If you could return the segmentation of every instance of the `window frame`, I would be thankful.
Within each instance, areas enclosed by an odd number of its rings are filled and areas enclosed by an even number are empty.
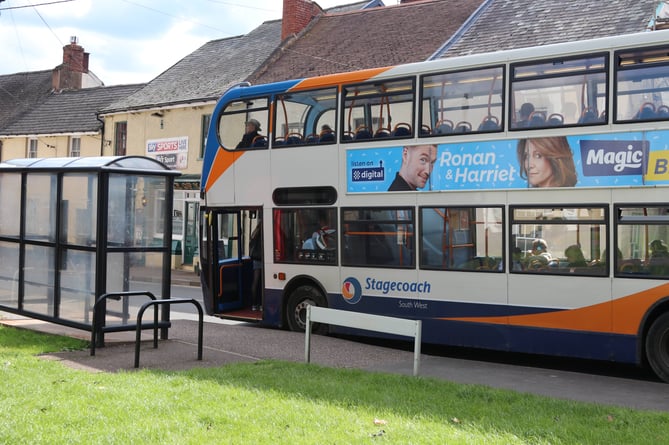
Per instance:
[[[419,120],[421,127],[420,137],[449,136],[456,136],[465,134],[498,133],[504,131],[505,122],[506,94],[506,81],[507,77],[506,66],[501,63],[489,66],[432,73],[421,75],[419,83]],[[475,128],[471,122],[459,119],[453,120],[446,119],[450,124],[450,129],[439,129],[440,125],[444,123],[444,119],[435,119],[432,126],[432,112],[440,118],[440,110],[433,110],[431,101],[438,97],[443,101],[443,96],[425,96],[426,82],[430,81],[435,82],[437,77],[453,76],[458,77],[469,73],[473,76],[464,76],[470,78],[486,71],[499,71],[499,73],[493,73],[493,82],[488,91],[488,97],[487,106],[476,105],[473,109],[487,107],[487,112]],[[497,82],[501,82],[501,96],[499,104],[495,107],[498,114],[493,114],[492,105],[493,89]],[[488,121],[496,123],[496,128],[485,129],[484,125]],[[463,94],[458,93],[458,97],[462,95],[465,100],[473,99],[476,95]],[[430,106],[429,115],[426,120],[424,105]],[[472,110],[470,105],[462,105],[461,110]],[[468,132],[465,126],[460,126],[464,121],[470,125]],[[489,119],[493,116],[497,122]],[[425,104],[426,99],[431,102]],[[430,122],[429,126],[426,122]]]
[[[522,270],[512,267],[509,272],[521,274],[539,274],[581,276],[600,278],[609,277],[608,259],[601,257],[610,250],[610,232],[609,205],[604,203],[572,204],[543,204],[539,203],[530,205],[509,205],[509,232],[509,257],[512,262],[518,246],[518,241],[520,230],[516,230],[516,226],[541,226],[539,235],[535,231],[532,236],[523,237],[525,249],[520,249],[523,256],[521,262],[525,263]],[[550,234],[551,230],[545,230],[543,226],[565,226],[567,225],[584,226],[587,230],[583,231],[585,237],[590,237],[589,257],[585,258],[586,266],[571,266],[565,262],[566,255],[563,251],[577,243],[582,250],[586,248],[581,241],[581,227],[577,228],[577,242],[563,242],[559,249],[553,251],[561,253],[554,258],[555,262],[548,260],[543,264],[532,267],[532,257],[528,255],[532,246],[532,240],[543,239],[548,246],[548,252],[552,250],[551,246],[559,245],[552,241],[557,238],[546,237],[545,232]],[[570,219],[551,216],[556,211],[564,214],[565,210],[573,211],[588,210],[602,211],[601,217],[581,218]],[[525,219],[516,215],[516,211],[533,211],[542,211],[542,217],[529,217]],[[598,226],[600,230],[592,230]]]
[[[395,269],[410,270],[416,269],[416,207],[403,205],[396,207],[389,206],[377,207],[364,207],[348,206],[340,208],[340,224],[341,230],[340,237],[341,265],[348,267],[391,268]],[[348,253],[354,248],[359,248],[362,244],[355,240],[347,245],[347,237],[352,235],[349,226],[355,223],[366,225],[375,225],[382,229],[381,225],[410,226],[401,231],[397,226],[393,232],[379,231],[373,232],[367,230],[359,231],[353,231],[353,236],[361,236],[378,234],[385,237],[379,240],[372,238],[364,247],[365,258],[369,258],[368,252],[373,252],[379,259],[398,258],[399,264],[358,261],[354,258],[349,260]],[[348,218],[347,212],[362,212],[360,211],[377,212],[410,212],[410,217],[404,220],[387,218],[388,219],[364,219],[360,218],[352,219]],[[397,251],[397,255],[392,255],[393,249],[383,241],[391,240],[394,232],[395,244],[401,247]],[[405,249],[409,255],[409,262],[402,264]],[[376,247],[382,247],[386,249],[383,253]]]

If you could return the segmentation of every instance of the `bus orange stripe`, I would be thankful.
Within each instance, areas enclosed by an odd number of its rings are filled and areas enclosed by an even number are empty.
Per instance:
[[[205,188],[207,192],[216,181],[229,167],[233,165],[236,160],[244,154],[244,151],[229,151],[225,150],[221,147],[219,147],[215,156]]]
[[[341,83],[351,83],[365,81],[386,71],[394,67],[384,67],[362,70],[353,72],[327,75],[306,79],[300,82],[290,89],[290,91],[294,91],[334,85],[338,85]]]
[[[609,302],[602,303],[582,308],[536,314],[520,315],[504,317],[447,317],[439,319],[448,320],[496,324],[508,324],[514,326],[525,326],[560,329],[579,330],[598,332],[609,332],[628,335],[636,335],[643,317],[649,308],[659,300],[669,296],[669,283],[654,288],[646,290]]]

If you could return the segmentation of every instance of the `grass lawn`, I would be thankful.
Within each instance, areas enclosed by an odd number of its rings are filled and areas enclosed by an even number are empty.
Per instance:
[[[669,414],[565,401],[472,385],[455,384],[439,380],[275,361],[264,361],[177,372],[142,371],[115,373],[92,373],[68,368],[59,362],[39,359],[36,354],[87,347],[86,343],[79,340],[0,326],[0,444],[23,444],[402,444],[669,444]]]

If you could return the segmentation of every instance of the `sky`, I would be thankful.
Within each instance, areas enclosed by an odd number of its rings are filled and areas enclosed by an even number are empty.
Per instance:
[[[71,37],[76,36],[78,43],[90,54],[89,69],[107,85],[116,85],[148,82],[208,41],[246,34],[266,21],[281,19],[283,0],[24,0],[0,0],[0,75],[30,71],[51,70],[62,62],[62,47],[70,43]],[[356,0],[316,0],[322,8],[354,3]]]

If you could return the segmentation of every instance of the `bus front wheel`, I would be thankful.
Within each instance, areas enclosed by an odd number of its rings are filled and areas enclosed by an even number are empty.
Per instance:
[[[669,313],[665,313],[656,319],[651,326],[646,337],[646,353],[647,359],[652,369],[658,377],[664,381],[669,383]]]
[[[310,305],[325,307],[326,301],[323,295],[314,286],[304,285],[295,289],[288,298],[286,310],[287,322],[288,326],[291,331],[304,332],[306,328],[306,308]],[[318,323],[313,323],[312,328],[312,332],[321,334],[325,333],[325,327]]]

